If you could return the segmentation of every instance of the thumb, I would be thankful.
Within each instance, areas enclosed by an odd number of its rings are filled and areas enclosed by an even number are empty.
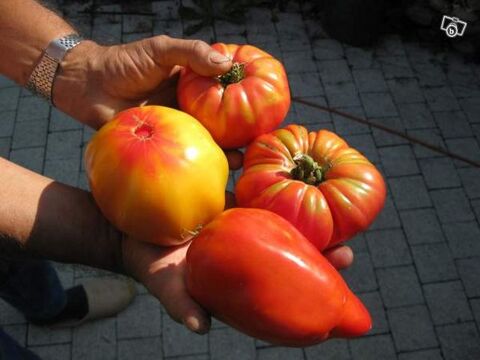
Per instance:
[[[213,76],[222,74],[228,71],[232,65],[232,61],[228,58],[215,50],[206,43],[200,40],[188,40],[172,38],[165,35],[161,35],[148,39],[152,56],[155,62],[161,65],[174,67],[176,65],[187,66],[197,73],[204,76]]]

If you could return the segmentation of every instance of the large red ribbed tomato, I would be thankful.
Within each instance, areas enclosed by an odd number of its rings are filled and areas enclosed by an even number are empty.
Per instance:
[[[319,251],[293,226],[283,218],[271,212],[261,209],[234,208],[224,212],[203,228],[194,239],[187,252],[187,272],[186,277],[187,289],[194,299],[218,319],[251,336],[279,345],[298,346],[312,345],[331,337],[351,337],[363,335],[372,327],[370,315],[358,298],[353,294],[337,271]]]
[[[291,125],[259,137],[247,148],[244,161],[244,171],[237,183],[235,191],[239,206],[264,208],[279,214],[296,226],[318,249],[322,250],[350,238],[370,225],[383,207],[386,194],[385,183],[380,173],[365,157],[332,132],[325,130],[309,133],[306,128],[296,125]]]
[[[126,110],[118,114],[95,134],[85,151],[85,163],[92,193],[99,207],[107,219],[121,230],[137,239],[163,245],[174,245],[185,241],[187,233],[208,222],[224,209],[225,199],[225,189],[228,177],[228,163],[225,155],[204,127],[191,116],[178,110],[157,106],[146,106]]]
[[[188,68],[182,69],[177,89],[177,97],[180,108],[200,121],[209,131],[215,140],[222,148],[231,149],[245,146],[257,136],[274,130],[284,119],[290,106],[290,93],[286,74],[281,63],[267,53],[251,45],[238,45],[218,43],[211,46],[217,51],[233,59],[232,69],[227,73],[219,77],[207,77],[199,75]]]

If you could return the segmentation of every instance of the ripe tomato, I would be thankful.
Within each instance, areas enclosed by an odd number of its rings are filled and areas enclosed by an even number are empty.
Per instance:
[[[370,225],[383,207],[386,194],[386,188],[383,178],[373,164],[334,133],[324,130],[308,133],[306,128],[296,125],[290,125],[285,128],[258,137],[247,149],[244,160],[244,171],[237,183],[235,191],[239,206],[264,208],[279,214],[296,226],[318,249],[322,250],[350,238]]]
[[[245,146],[257,136],[275,129],[284,120],[290,105],[290,94],[287,78],[282,64],[267,53],[251,45],[238,45],[218,43],[211,46],[217,51],[233,59],[233,67],[229,72],[219,77],[205,77],[197,74],[188,68],[182,69],[177,90],[177,96],[180,108],[198,119],[210,132],[217,143],[223,148],[236,148]]]
[[[340,337],[350,337],[362,335],[371,328],[371,317],[360,301],[350,290],[340,275],[322,254],[294,227],[283,218],[271,212],[261,209],[234,208],[224,212],[207,225],[194,239],[187,252],[187,272],[186,279],[187,289],[194,299],[213,315],[227,324],[249,335],[275,344],[291,346],[303,346],[312,345],[333,336]]]
[[[186,233],[209,221],[224,209],[225,199],[225,189],[228,177],[228,164],[225,155],[202,125],[189,115],[177,110],[158,106],[147,106],[125,110],[118,114],[98,131],[88,145],[85,155],[86,168],[92,193],[98,205],[106,218],[122,231],[138,239],[163,245],[171,245],[183,242]]]

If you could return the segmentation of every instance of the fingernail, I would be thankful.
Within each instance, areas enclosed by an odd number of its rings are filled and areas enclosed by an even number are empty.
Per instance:
[[[232,61],[227,57],[215,51],[216,52],[212,52],[209,57],[211,62],[215,63],[216,64],[220,64]]]
[[[204,328],[197,317],[190,316],[183,320],[186,327],[191,331],[199,334],[203,334],[207,332],[207,329]]]

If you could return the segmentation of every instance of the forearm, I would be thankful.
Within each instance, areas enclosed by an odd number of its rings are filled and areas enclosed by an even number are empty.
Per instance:
[[[5,75],[21,85],[25,85],[34,67],[41,56],[42,52],[47,46],[51,40],[68,34],[73,32],[72,27],[60,17],[33,0],[0,0],[0,52],[2,59],[0,62],[0,73]]]
[[[22,249],[28,253],[41,256],[56,261],[72,263],[79,263],[109,270],[119,271],[121,267],[121,235],[104,218],[88,192],[59,183],[20,167],[12,163],[0,158],[0,245],[1,251],[0,256],[4,256],[15,249]]]

